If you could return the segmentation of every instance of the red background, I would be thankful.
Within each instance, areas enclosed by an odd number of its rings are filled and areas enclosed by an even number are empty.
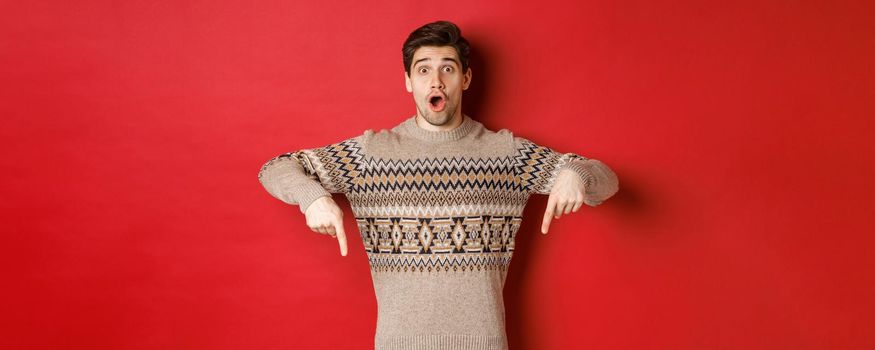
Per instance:
[[[875,79],[875,10],[865,2],[760,1],[699,3],[695,1],[565,2],[508,6],[503,2],[258,2],[23,1],[0,4],[0,101],[2,153],[3,268],[2,349],[372,349],[377,306],[361,241],[352,238],[349,257],[341,257],[335,240],[308,230],[300,210],[270,197],[255,178],[261,164],[278,153],[332,143],[372,129],[390,128],[414,113],[412,98],[404,89],[400,47],[410,30],[438,18],[457,22],[475,47],[472,91],[465,94],[464,111],[493,130],[504,128],[552,148],[604,160],[619,174],[621,190],[612,200],[555,221],[546,237],[537,232],[547,196],[531,198],[505,290],[511,349],[875,349],[875,274],[873,210]],[[334,196],[346,210],[346,231],[358,236],[346,198]]]

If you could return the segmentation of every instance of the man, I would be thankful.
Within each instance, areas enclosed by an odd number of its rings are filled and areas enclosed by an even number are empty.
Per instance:
[[[422,26],[411,33],[402,47],[406,89],[413,95],[417,113],[389,130],[370,131],[331,145],[282,154],[266,162],[259,172],[259,180],[271,195],[289,204],[299,205],[311,230],[337,238],[342,255],[347,256],[347,238],[342,220],[342,211],[333,200],[330,193],[344,193],[350,202],[368,259],[378,304],[375,349],[507,349],[502,291],[525,204],[531,194],[550,195],[540,231],[547,233],[551,220],[578,210],[584,204],[595,207],[618,191],[618,178],[603,162],[571,153],[560,153],[517,136],[505,128],[494,132],[461,112],[462,95],[472,82],[472,71],[468,64],[469,46],[456,25],[443,20]]]

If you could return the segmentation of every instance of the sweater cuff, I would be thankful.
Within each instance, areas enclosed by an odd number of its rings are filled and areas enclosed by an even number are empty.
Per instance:
[[[588,193],[595,185],[596,177],[587,169],[586,169],[582,161],[572,159],[569,164],[566,165],[566,168],[575,172],[580,176],[584,183],[584,187]]]
[[[599,184],[598,179],[591,171],[587,163],[588,160],[584,160],[574,159],[567,166],[569,169],[575,172],[580,176],[584,183],[584,203],[592,207],[600,205],[604,200],[599,198],[598,189]]]
[[[324,196],[330,196],[332,195],[318,183],[314,181],[307,181],[294,187],[294,199],[298,204],[301,212],[306,214],[306,209],[317,199]]]

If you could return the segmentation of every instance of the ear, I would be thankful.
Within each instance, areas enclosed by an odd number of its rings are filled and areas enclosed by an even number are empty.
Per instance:
[[[471,82],[472,78],[472,71],[470,67],[469,66],[465,74],[464,75],[463,86],[463,90],[467,90]]]
[[[411,93],[413,92],[412,85],[412,83],[409,76],[405,70],[404,74],[406,90]]]

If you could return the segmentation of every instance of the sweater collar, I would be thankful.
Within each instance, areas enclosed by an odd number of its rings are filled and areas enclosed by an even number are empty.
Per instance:
[[[416,123],[416,116],[410,117],[402,123],[403,130],[408,134],[414,138],[426,141],[452,141],[461,139],[472,131],[478,122],[464,114],[462,116],[462,123],[456,127],[450,130],[433,131],[422,128]]]

